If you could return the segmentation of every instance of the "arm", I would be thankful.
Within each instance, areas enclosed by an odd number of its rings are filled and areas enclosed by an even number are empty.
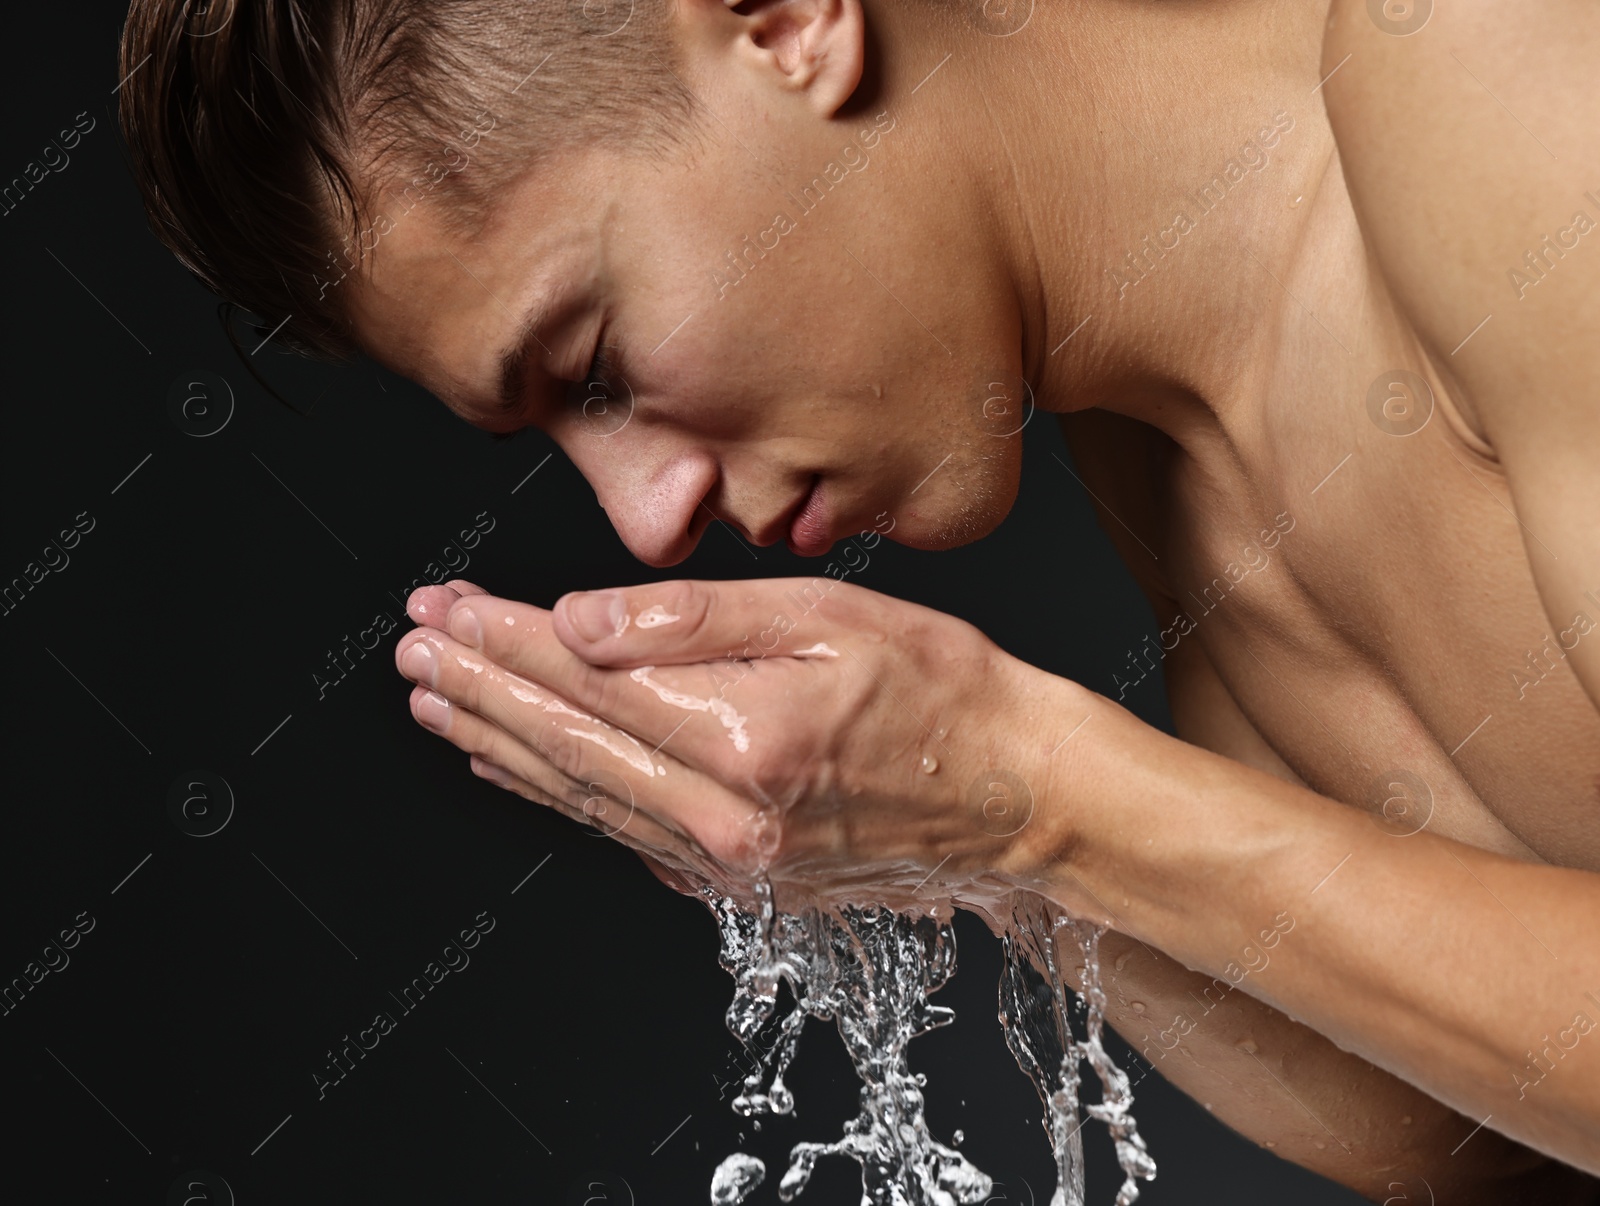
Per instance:
[[[1592,1179],[1487,1128],[1451,1155],[1475,1124],[1423,1092],[1349,1052],[1239,988],[1226,991],[1215,980],[1124,934],[1109,930],[1101,940],[1102,974],[1108,998],[1107,1019],[1156,1071],[1235,1130],[1286,1159],[1350,1187],[1377,1202],[1450,1204],[1584,1206],[1599,1200],[1600,1188]]]
[[[1506,878],[1529,874],[1594,886],[1589,875],[1523,866],[1424,835],[1399,842],[1352,810],[1268,774],[1164,736],[1098,695],[1006,656],[969,624],[824,578],[730,583],[670,582],[564,599],[555,611],[435,586],[412,610],[426,624],[396,650],[424,724],[475,756],[474,769],[524,796],[585,817],[598,795],[623,802],[609,831],[737,894],[754,866],[765,863],[782,895],[871,897],[894,906],[937,898],[992,904],[992,892],[1027,885],[1204,971],[1200,996],[1218,975],[1234,985],[1209,1029],[1179,1035],[1230,1081],[1247,1062],[1231,1027],[1247,1025],[1263,1059],[1249,1064],[1288,1077],[1276,1102],[1247,1086],[1221,1099],[1210,1081],[1195,1090],[1249,1128],[1281,1125],[1297,1092],[1366,1163],[1329,1172],[1392,1200],[1385,1173],[1410,1159],[1408,1141],[1391,1142],[1409,1092],[1266,1009],[1272,1004],[1455,1107],[1478,1105],[1470,1081],[1535,1023],[1552,1026],[1512,988],[1462,1002],[1481,966],[1546,1000],[1549,991],[1504,951],[1499,914],[1453,906],[1475,929],[1432,933],[1439,851],[1459,852],[1504,895]],[[1498,1118],[1475,1136],[1417,1098],[1415,1151],[1438,1151],[1440,1133],[1452,1139],[1446,1167],[1491,1201],[1526,1196],[1528,1167],[1510,1146],[1463,1157],[1461,1140],[1497,1142]],[[981,789],[995,766],[1021,769],[1044,806],[1022,831],[994,834]],[[1565,1086],[1588,1104],[1538,1116],[1536,1144],[1571,1161],[1593,1157],[1580,1131],[1596,1090]],[[1153,959],[1154,969],[1124,964],[1148,1013],[1184,996],[1187,974]],[[1443,948],[1399,951],[1379,940],[1396,920],[1402,935],[1419,934]],[[1396,849],[1415,861],[1419,890],[1387,883]],[[1295,920],[1261,963],[1259,934],[1287,907]],[[1077,721],[1092,713],[1094,739],[1060,743],[1064,720]],[[1352,869],[1378,886],[1348,902],[1341,894]],[[584,636],[576,625],[587,604],[602,604],[605,620]],[[1570,915],[1545,940],[1569,945],[1582,926]],[[1465,1060],[1468,1077],[1431,1067],[1441,1055]],[[670,625],[621,624],[625,616],[667,613]],[[1294,1140],[1308,1154],[1319,1140],[1308,1129]],[[1533,1200],[1562,1202],[1552,1186]]]
[[[1445,1105],[1227,982],[1192,970],[1145,943],[1112,929],[1102,938],[1102,973],[1107,995],[1107,1020],[1154,1069],[1232,1128],[1275,1153],[1380,1201],[1472,1203],[1589,1203],[1600,1193],[1595,1182],[1487,1128],[1455,1152],[1475,1124]],[[1245,722],[1196,647],[1190,643],[1169,653],[1167,675],[1175,723],[1187,739],[1293,782],[1299,782]],[[1279,941],[1294,941],[1294,929]]]
[[[1468,1116],[1444,1165],[1495,1131],[1592,1172],[1600,1161],[1600,876],[1522,863],[1422,832],[1399,842],[1364,815],[1312,791],[1160,734],[1103,698],[1056,679],[1063,714],[1093,713],[1097,739],[1067,746],[1040,772],[1052,810],[1026,853],[1034,882],[1060,905],[1170,953],[1183,964],[1278,1009]],[[1322,1121],[1342,1143],[1377,1151],[1391,1140],[1368,1131],[1365,1100],[1353,1111],[1330,1092]],[[1202,1035],[1197,1004],[1165,1023],[1168,1040]],[[1294,1044],[1278,1051],[1252,1033],[1265,1063],[1298,1057]],[[1313,1069],[1296,1082],[1315,1097],[1324,1072]],[[1210,1049],[1220,1053],[1229,1034],[1219,1025]]]
[[[1594,1201],[1600,1185],[1488,1128],[1455,1152],[1475,1122],[1232,985],[1192,970],[1150,945],[1111,929],[1101,940],[1108,1021],[1154,1069],[1236,1131],[1285,1158],[1382,1201],[1486,1203]],[[1132,537],[1124,523],[1145,532],[1160,530],[1153,490],[1143,484],[1167,449],[1167,438],[1154,429],[1103,410],[1060,416],[1060,423],[1098,512],[1104,499],[1116,498],[1116,517],[1101,513],[1101,528],[1138,581],[1163,629],[1179,609],[1147,547]],[[1167,653],[1162,667],[1175,731],[1186,741],[1304,788],[1304,783],[1243,716],[1198,643],[1183,640]]]

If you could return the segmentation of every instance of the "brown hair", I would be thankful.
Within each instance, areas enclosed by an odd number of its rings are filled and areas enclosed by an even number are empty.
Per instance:
[[[259,316],[257,333],[304,355],[338,360],[357,352],[337,284],[416,203],[436,203],[449,228],[465,234],[480,226],[498,189],[554,148],[601,141],[659,153],[692,135],[694,100],[674,71],[664,0],[133,0],[121,40],[119,118],[152,230],[200,282],[232,304]],[[396,198],[386,214],[373,208],[383,195]]]

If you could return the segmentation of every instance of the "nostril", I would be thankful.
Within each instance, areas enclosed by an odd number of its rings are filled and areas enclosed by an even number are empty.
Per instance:
[[[628,457],[609,456],[602,462],[585,459],[596,455],[591,447],[581,446],[572,451],[615,530],[636,558],[659,569],[679,563],[692,552],[711,517],[703,512],[703,500],[713,492],[720,473],[716,461],[703,452],[689,451],[653,462],[646,449],[632,448]]]

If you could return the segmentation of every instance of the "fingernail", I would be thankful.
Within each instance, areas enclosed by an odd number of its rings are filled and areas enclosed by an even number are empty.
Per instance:
[[[568,620],[579,636],[588,641],[599,641],[605,638],[620,635],[626,625],[627,613],[625,599],[615,591],[582,592],[569,597],[567,605]]]
[[[482,633],[480,621],[470,606],[458,602],[451,610],[448,619],[448,629],[455,638],[476,648],[482,645]]]
[[[400,665],[403,673],[417,682],[433,685],[436,675],[437,663],[430,649],[420,640],[416,640],[401,654]]]
[[[445,698],[430,690],[417,701],[414,714],[418,723],[436,733],[443,734],[448,727],[451,718],[449,702]]]

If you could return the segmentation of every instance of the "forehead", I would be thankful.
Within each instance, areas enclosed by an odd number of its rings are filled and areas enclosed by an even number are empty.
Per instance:
[[[498,357],[535,309],[574,302],[576,293],[593,281],[599,269],[601,221],[609,202],[595,193],[595,173],[577,170],[577,164],[547,164],[509,180],[491,199],[481,229],[469,234],[453,229],[443,191],[421,196],[400,186],[384,189],[362,228],[363,245],[370,247],[360,269],[343,283],[350,291],[346,301],[359,343],[374,359],[427,388],[459,414],[492,408],[498,383]]]

